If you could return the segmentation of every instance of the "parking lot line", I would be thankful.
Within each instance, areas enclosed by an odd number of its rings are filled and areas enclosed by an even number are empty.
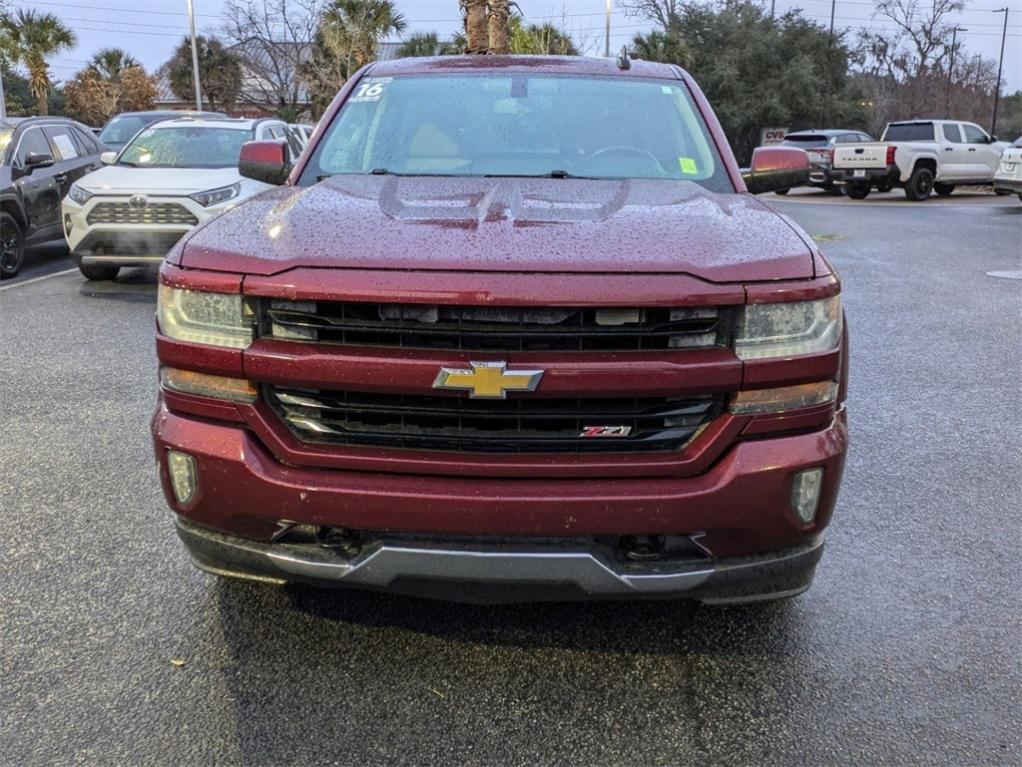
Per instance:
[[[78,271],[77,267],[67,269],[43,275],[23,281],[17,282],[11,284],[0,286],[0,292],[11,289],[24,286],[54,277],[69,274]]]

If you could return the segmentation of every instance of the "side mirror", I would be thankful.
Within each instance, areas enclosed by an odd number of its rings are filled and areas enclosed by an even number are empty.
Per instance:
[[[989,143],[994,143],[998,141],[999,140],[997,136],[992,134],[989,138]]]
[[[101,153],[100,158],[102,164],[107,165],[112,165],[116,162],[117,154],[119,154],[115,151],[105,151]]]
[[[52,155],[48,153],[29,153],[25,160],[25,169],[28,174],[37,169],[47,167],[54,165],[55,161]]]
[[[765,192],[796,187],[809,183],[810,163],[807,153],[803,150],[790,147],[761,147],[753,151],[751,167],[742,170],[742,176],[748,191],[753,194],[759,194]]]
[[[247,141],[241,148],[238,169],[240,174],[244,177],[272,185],[282,185],[286,182],[292,168],[289,149],[286,140]]]

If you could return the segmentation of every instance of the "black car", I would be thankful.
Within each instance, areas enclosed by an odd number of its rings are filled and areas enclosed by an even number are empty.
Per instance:
[[[101,144],[86,126],[66,118],[52,117],[29,118],[0,120],[0,279],[14,276],[22,266],[26,245],[61,238],[61,201],[73,182],[100,166]]]
[[[856,143],[874,140],[867,133],[849,129],[823,129],[799,131],[787,134],[781,145],[804,149],[809,156],[811,167],[809,186],[822,188],[837,194],[841,193],[840,187],[834,185],[831,175],[831,166],[833,158],[833,150],[836,144],[845,143]],[[784,189],[776,193],[785,194],[790,190]]]
[[[156,110],[154,111],[128,112],[119,114],[111,118],[98,134],[100,141],[110,150],[119,152],[139,131],[160,120],[177,118],[186,116],[207,117],[226,117],[222,112]]]

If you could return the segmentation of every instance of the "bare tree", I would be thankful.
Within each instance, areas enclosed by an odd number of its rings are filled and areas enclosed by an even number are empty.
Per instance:
[[[665,31],[674,28],[684,0],[622,0],[621,5],[629,15],[637,16],[654,22]]]
[[[296,119],[304,109],[306,98],[301,66],[310,58],[312,45],[324,4],[323,0],[228,0],[223,13],[223,33],[233,44],[231,51],[240,59],[243,70],[243,81],[239,101],[266,109],[270,109],[289,119]]]
[[[887,74],[901,78],[914,78],[922,76],[939,67],[950,54],[953,25],[948,18],[965,7],[963,0],[933,0],[926,2],[919,0],[878,0],[874,15],[892,22],[896,29],[893,33],[866,29],[860,31],[860,39],[869,60]]]

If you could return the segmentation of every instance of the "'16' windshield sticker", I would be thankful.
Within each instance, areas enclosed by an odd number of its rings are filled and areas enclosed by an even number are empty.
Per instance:
[[[358,84],[355,94],[350,100],[352,103],[369,102],[378,102],[384,93],[387,86],[392,80],[392,78],[368,78]]]

